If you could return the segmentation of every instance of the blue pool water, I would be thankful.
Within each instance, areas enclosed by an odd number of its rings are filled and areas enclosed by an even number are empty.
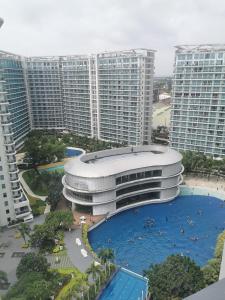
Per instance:
[[[52,172],[64,170],[64,165],[58,165],[58,166],[46,168],[47,169],[42,169],[45,171]]]
[[[73,157],[78,156],[83,153],[82,152],[82,151],[78,149],[74,148],[66,148],[65,155],[67,157]]]
[[[141,274],[144,269],[148,268],[150,264],[158,263],[164,261],[168,255],[177,253],[191,257],[198,265],[203,266],[213,255],[217,236],[225,227],[225,207],[224,202],[216,198],[208,196],[192,195],[188,196],[180,196],[171,202],[159,204],[152,204],[128,210],[116,215],[93,230],[89,234],[89,240],[93,248],[97,253],[100,248],[105,248],[109,247],[113,249],[115,253],[115,262],[119,265]]]
[[[66,147],[65,156],[68,158],[78,156],[82,154],[84,152],[81,150],[76,148],[68,147],[67,149]],[[60,165],[56,166],[47,168],[40,169],[40,173],[42,171],[52,172],[59,171],[63,171],[64,169],[64,165]]]
[[[135,276],[124,270],[119,270],[107,287],[103,292],[99,300],[134,300],[141,299],[142,293],[143,290],[143,295],[144,297],[146,293],[147,281],[140,277]]]

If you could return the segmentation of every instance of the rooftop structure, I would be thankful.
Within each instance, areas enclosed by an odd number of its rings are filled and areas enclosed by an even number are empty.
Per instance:
[[[65,175],[63,179],[64,188],[63,193],[66,199],[70,201],[74,205],[89,207],[91,213],[95,215],[118,212],[122,209],[149,203],[168,201],[179,195],[179,185],[182,180],[181,175],[183,168],[181,164],[182,156],[177,152],[167,147],[156,145],[148,145],[150,146],[128,147],[101,151],[80,156],[65,164]]]

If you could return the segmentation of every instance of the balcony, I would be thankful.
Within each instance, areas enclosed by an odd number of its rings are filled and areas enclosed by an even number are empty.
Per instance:
[[[15,191],[21,190],[21,188],[19,184],[16,184],[12,183],[11,186],[12,190]]]
[[[13,176],[13,175],[12,176],[10,175],[10,181],[11,183],[14,183],[14,182],[19,182],[19,179],[18,176]],[[14,174],[15,175],[15,174]],[[16,175],[17,175],[17,174]]]
[[[19,170],[16,166],[16,164],[14,165],[9,165],[9,174],[14,174],[19,172]]]
[[[30,214],[30,210],[28,206],[24,206],[24,203],[23,206],[19,208],[16,208],[15,210],[16,218],[22,218]]]
[[[15,164],[16,166],[16,159],[15,158],[7,157],[7,160],[8,164]]]
[[[14,202],[14,206],[15,210],[16,210],[23,207],[27,207],[29,206],[29,202],[24,196],[23,194],[21,199],[20,199],[16,202]]]
[[[6,146],[10,146],[14,145],[14,142],[12,138],[8,137],[4,137],[4,145]]]

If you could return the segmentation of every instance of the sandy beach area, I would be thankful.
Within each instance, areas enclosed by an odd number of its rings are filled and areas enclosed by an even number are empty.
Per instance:
[[[202,177],[195,175],[184,175],[184,182],[187,186],[192,187],[197,187],[210,189],[216,191],[220,193],[225,193],[225,179],[221,178],[218,178],[214,176],[210,176],[210,178]]]

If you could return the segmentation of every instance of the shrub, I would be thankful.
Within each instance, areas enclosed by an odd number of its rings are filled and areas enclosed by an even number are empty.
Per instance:
[[[93,250],[89,242],[88,237],[88,228],[89,228],[87,224],[83,224],[82,227],[82,240],[85,245],[86,249],[92,254],[94,258],[98,260],[98,256],[97,255]]]
[[[218,281],[219,277],[220,269],[221,262],[225,239],[225,231],[224,231],[218,235],[217,241],[214,253],[214,258],[209,260],[205,266],[202,269],[204,276],[205,282],[208,286],[209,285],[217,281]]]
[[[78,291],[79,291],[81,286],[86,285],[87,285],[87,275],[83,273],[82,273],[76,268],[69,268],[67,269],[57,269],[56,271],[63,275],[69,275],[73,274],[74,275],[69,278],[71,278],[69,282],[60,290],[56,298],[56,300],[58,300],[71,299],[73,294]]]

